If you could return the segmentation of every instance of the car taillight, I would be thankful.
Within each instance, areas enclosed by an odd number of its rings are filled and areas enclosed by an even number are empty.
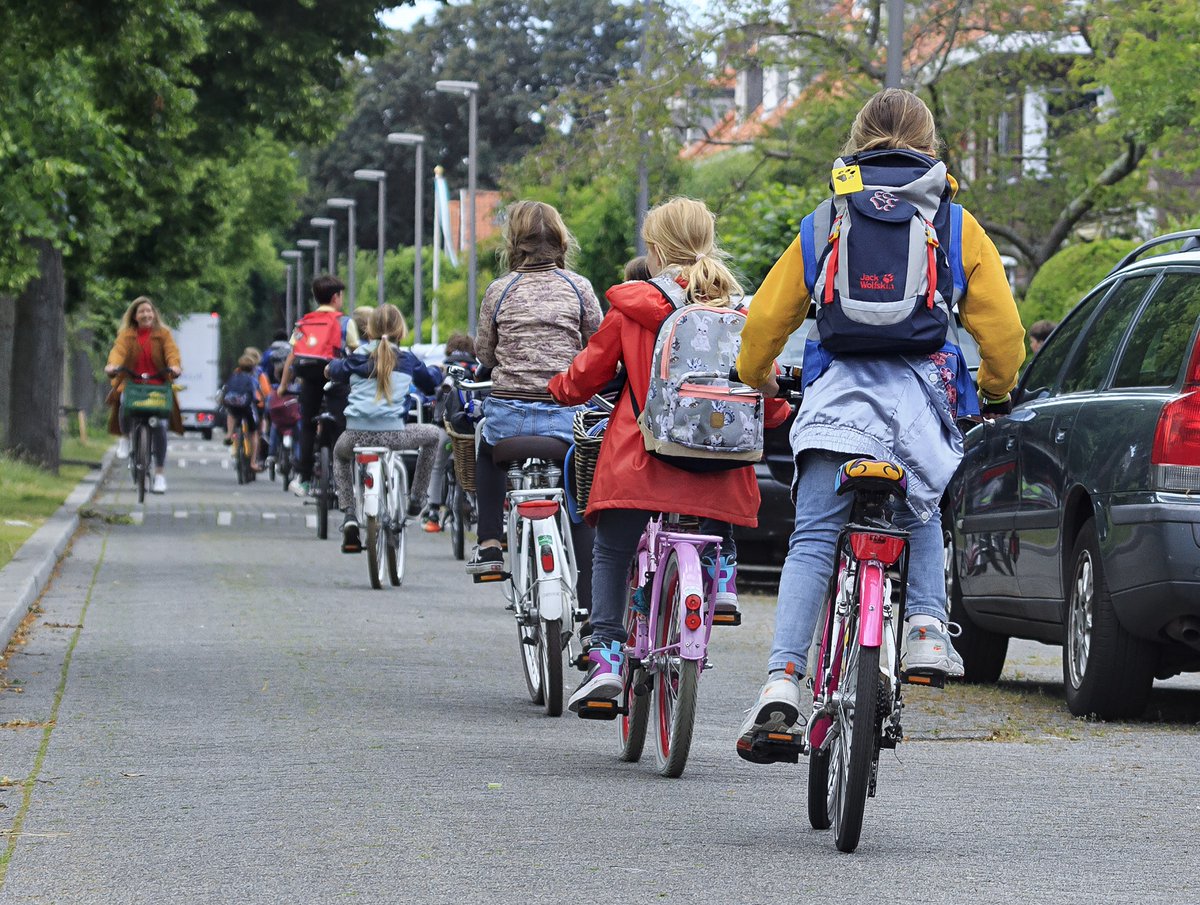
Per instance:
[[[1159,417],[1151,457],[1156,487],[1161,490],[1176,492],[1200,491],[1200,390],[1193,388],[1165,404]],[[1193,368],[1189,366],[1189,382],[1191,382]]]

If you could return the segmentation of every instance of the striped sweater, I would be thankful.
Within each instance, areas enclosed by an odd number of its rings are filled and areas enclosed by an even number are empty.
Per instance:
[[[548,266],[518,269],[497,279],[486,290],[481,307],[476,342],[476,354],[482,364],[492,367],[493,394],[501,398],[552,401],[546,387],[552,377],[567,369],[576,355],[598,329],[602,316],[599,302],[589,281],[575,272]]]

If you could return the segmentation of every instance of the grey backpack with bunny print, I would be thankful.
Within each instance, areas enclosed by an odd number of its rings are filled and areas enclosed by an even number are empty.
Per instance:
[[[711,472],[741,467],[762,459],[765,408],[761,395],[727,379],[740,349],[740,335],[746,319],[744,309],[687,303],[686,290],[667,275],[650,281],[675,308],[660,326],[654,348],[647,398],[641,412],[630,391],[630,398],[647,451],[654,457],[691,472]]]

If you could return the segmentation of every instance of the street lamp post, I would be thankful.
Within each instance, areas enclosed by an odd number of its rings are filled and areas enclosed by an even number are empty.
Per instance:
[[[337,222],[334,218],[322,217],[312,217],[309,224],[315,227],[328,229],[328,252],[327,256],[328,262],[328,271],[331,275],[336,276],[337,267],[336,254],[336,230]]]
[[[336,209],[345,209],[348,213],[348,285],[349,303],[346,307],[347,313],[352,313],[355,307],[356,295],[355,267],[356,247],[355,213],[356,209],[355,199],[336,197],[327,200],[327,206]]]
[[[476,309],[476,267],[477,263],[476,236],[477,99],[480,84],[472,81],[440,80],[434,85],[437,91],[467,96],[469,103],[468,144],[468,210],[467,214],[469,245],[468,286],[467,314],[468,320],[468,332],[473,336],[476,331],[477,316]]]
[[[415,147],[414,256],[414,285],[413,312],[415,341],[420,343],[422,339],[423,297],[422,249],[423,229],[423,164],[424,136],[419,134],[394,132],[388,134],[387,139],[390,143]]]
[[[287,317],[287,329],[290,333],[299,314],[299,310],[302,304],[303,292],[303,253],[297,250],[290,249],[281,252],[281,256],[290,261],[289,270],[289,290],[292,286],[291,275],[291,265],[295,266],[296,271],[295,278],[295,291],[289,293],[289,299]]]
[[[357,169],[353,174],[356,179],[378,183],[377,265],[377,305],[382,306],[385,302],[384,274],[385,232],[386,206],[385,200],[386,190],[386,172],[382,170],[370,169]]]
[[[297,246],[305,250],[311,250],[313,257],[313,278],[315,279],[321,270],[320,263],[320,241],[313,239],[302,239],[297,241]]]

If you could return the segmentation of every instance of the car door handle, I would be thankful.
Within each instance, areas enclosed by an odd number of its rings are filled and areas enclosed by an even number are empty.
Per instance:
[[[1011,451],[1015,448],[1017,440],[1015,436],[1009,435],[1011,436],[1006,437],[1004,447],[1006,451]]]
[[[1068,432],[1064,429],[1057,429],[1054,435],[1054,443],[1062,443],[1066,440]]]

